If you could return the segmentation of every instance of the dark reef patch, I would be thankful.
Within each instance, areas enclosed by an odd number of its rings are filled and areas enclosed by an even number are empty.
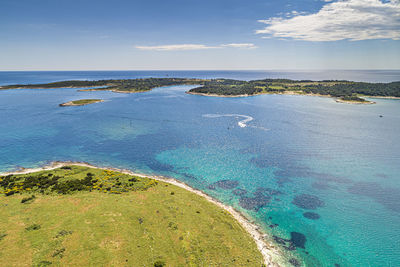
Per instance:
[[[396,212],[400,212],[400,189],[396,188],[385,188],[381,187],[378,183],[370,182],[359,182],[348,188],[348,192],[353,194],[365,196],[371,198],[377,202],[381,204],[388,209]]]
[[[303,216],[308,219],[314,220],[318,220],[320,217],[321,216],[317,213],[311,212],[306,212],[302,214],[304,215]]]
[[[301,266],[300,262],[296,259],[295,258],[291,258],[289,261],[289,263],[293,266],[297,267]]]
[[[246,197],[242,196],[239,200],[239,205],[243,208],[248,210],[252,210],[257,211],[264,206],[268,204],[272,197],[263,195],[257,195],[259,196],[251,197]]]
[[[255,195],[259,195],[261,194],[271,196],[279,195],[283,194],[282,192],[274,189],[262,187],[258,187],[254,194]]]
[[[324,202],[317,197],[317,196],[306,194],[300,194],[302,195],[298,195],[293,199],[292,204],[304,209],[309,209],[313,210],[319,207],[320,207],[324,206]]]
[[[262,187],[258,187],[254,193],[253,192],[253,197],[248,197],[242,196],[239,200],[239,205],[243,208],[247,209],[248,210],[253,210],[257,211],[262,207],[266,205],[271,201],[272,197],[278,195],[283,194],[282,192],[274,189]]]
[[[274,234],[273,238],[275,242],[281,245],[286,245],[287,242],[290,242],[290,240],[279,237],[275,235]]]
[[[300,248],[305,249],[306,237],[304,234],[297,232],[291,232],[291,239],[287,239],[279,237],[275,235],[273,237],[274,241],[278,244],[282,245],[283,248],[289,251],[293,251],[297,249],[295,248]]]
[[[221,180],[209,185],[208,188],[214,190],[218,187],[224,189],[232,189],[238,186],[239,185],[238,181],[232,180]]]
[[[296,247],[303,248],[304,250],[306,241],[306,236],[304,234],[297,232],[291,232],[291,238],[290,240]]]
[[[242,189],[238,188],[240,189],[236,189],[232,191],[234,195],[239,196],[245,195],[247,192],[247,190],[243,189]]]

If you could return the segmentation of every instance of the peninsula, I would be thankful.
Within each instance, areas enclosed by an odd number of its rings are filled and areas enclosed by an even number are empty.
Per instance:
[[[191,265],[220,266],[276,266],[271,256],[280,254],[272,244],[267,244],[255,225],[246,220],[243,216],[231,208],[194,189],[176,180],[159,177],[148,177],[122,170],[98,168],[84,163],[63,163],[57,162],[47,167],[0,175],[0,217],[5,219],[0,220],[0,247],[2,254],[0,265],[28,265],[32,266],[65,265],[89,266],[94,265],[139,266],[187,266]]]
[[[100,99],[80,99],[82,100],[77,100],[71,101],[64,103],[58,105],[62,107],[69,106],[81,106],[91,104],[102,102],[104,102],[104,100]]]
[[[90,91],[109,90],[114,92],[127,93],[134,93],[148,91],[158,87],[178,85],[198,85],[198,87],[189,90],[187,93],[209,96],[236,97],[250,96],[262,94],[289,94],[304,95],[323,96],[335,98],[339,102],[363,104],[370,104],[374,102],[365,100],[364,97],[387,97],[400,98],[400,82],[382,83],[375,83],[357,82],[342,80],[325,80],[321,81],[301,80],[279,79],[268,79],[247,81],[227,79],[167,78],[148,78],[144,79],[103,80],[93,81],[65,81],[43,84],[22,84],[2,86],[0,89],[19,89],[26,88],[39,89],[62,88],[89,88],[81,91]]]

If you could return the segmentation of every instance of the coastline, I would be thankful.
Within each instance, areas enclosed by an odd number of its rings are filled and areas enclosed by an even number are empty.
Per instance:
[[[362,97],[370,98],[385,99],[389,99],[400,100],[400,97],[388,96],[364,96]]]
[[[363,105],[367,105],[376,104],[376,102],[372,101],[365,100],[367,101],[361,102],[355,101],[343,100],[339,98],[337,98],[334,100],[338,103],[350,104]]]
[[[201,191],[191,187],[185,183],[173,178],[161,176],[146,175],[139,173],[135,173],[127,169],[121,169],[110,167],[100,167],[83,162],[63,161],[55,161],[41,167],[33,168],[24,168],[19,171],[0,173],[1,176],[8,175],[26,174],[40,171],[51,170],[65,166],[71,165],[115,171],[130,175],[149,178],[171,184],[177,186],[197,195],[202,197],[222,209],[228,212],[244,229],[252,237],[264,259],[264,264],[267,266],[277,267],[281,265],[273,261],[282,256],[282,252],[274,245],[272,240],[265,240],[268,236],[267,234],[262,232],[261,227],[252,222],[241,213],[232,207],[223,203],[209,195]]]
[[[309,96],[322,97],[326,98],[330,98],[334,100],[338,103],[355,104],[368,104],[366,105],[372,104],[376,104],[376,102],[372,101],[359,102],[353,101],[347,101],[339,99],[339,98],[328,95],[315,94],[309,93],[305,93],[293,91],[285,91],[280,93],[276,92],[263,92],[251,95],[246,94],[240,95],[223,95],[211,94],[192,92],[187,91],[186,94],[195,95],[214,97],[234,98],[237,97],[247,97],[263,95],[292,95]],[[368,96],[364,96],[362,97],[374,98],[395,99],[400,99],[400,97],[382,97]]]
[[[85,92],[102,91],[107,91],[117,93],[126,93],[124,94],[139,93],[148,92],[154,89],[147,90],[137,91],[125,91],[114,89],[110,89],[104,88],[106,89],[86,89],[78,90],[78,92]]]
[[[196,95],[214,97],[235,98],[240,97],[246,97],[262,95],[291,95],[314,96],[321,97],[330,98],[334,100],[338,103],[355,104],[357,105],[362,104],[376,104],[376,102],[367,100],[364,102],[350,101],[342,100],[339,98],[333,96],[310,93],[305,93],[301,91],[292,91],[288,90],[283,92],[264,92],[256,93],[251,95],[247,94],[235,95],[223,95],[213,94],[201,93],[186,91],[185,94]],[[169,86],[161,86],[149,89],[150,90],[130,91],[124,91],[110,88],[110,84],[106,87],[100,88],[97,86],[87,86],[88,89],[84,89],[78,90],[79,92],[102,91],[108,91],[116,93],[122,93],[126,94],[135,93],[141,93],[151,91],[156,88],[167,87]],[[4,88],[4,86],[0,86],[0,90],[26,89],[70,89],[74,88],[78,89],[83,87],[80,86],[52,87],[51,88],[35,87],[25,88],[27,87]],[[365,98],[388,99],[392,99],[399,100],[400,97],[388,96],[373,96],[361,95],[359,96]]]

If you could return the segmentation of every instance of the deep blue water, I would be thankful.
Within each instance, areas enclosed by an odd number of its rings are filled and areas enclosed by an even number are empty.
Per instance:
[[[126,168],[139,172],[172,176],[206,192],[222,201],[235,207],[254,219],[273,235],[287,239],[294,238],[297,249],[288,253],[297,253],[308,266],[400,266],[400,131],[400,100],[376,99],[377,105],[359,105],[339,104],[328,98],[297,96],[267,95],[243,98],[216,98],[184,94],[191,86],[176,86],[156,89],[150,92],[134,94],[121,94],[109,92],[79,92],[75,89],[6,90],[0,91],[0,172],[14,170],[19,166],[34,167],[56,160],[85,161],[96,165]],[[249,72],[133,71],[109,72],[0,72],[0,84],[52,82],[61,80],[154,77],[182,77],[254,79],[277,77],[297,79],[343,79],[380,82],[400,80],[400,71]],[[79,107],[58,107],[60,103],[81,98],[103,98],[107,102]],[[225,180],[237,181],[237,183],[217,182]]]

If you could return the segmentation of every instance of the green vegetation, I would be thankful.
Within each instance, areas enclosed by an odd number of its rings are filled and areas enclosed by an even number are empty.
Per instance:
[[[95,81],[68,81],[43,84],[14,85],[4,86],[0,89],[33,88],[58,88],[73,87],[77,88],[88,87],[101,87],[89,90],[110,90],[118,92],[141,92],[150,90],[157,87],[177,85],[200,85],[200,87],[189,90],[190,93],[205,94],[211,94],[225,96],[251,95],[264,94],[286,93],[305,94],[312,94],[330,96],[340,98],[344,98],[364,96],[375,96],[400,97],[400,82],[384,83],[373,83],[357,82],[337,80],[328,80],[320,81],[302,80],[298,81],[286,79],[269,79],[249,81],[244,81],[228,79],[211,79],[213,80],[201,79],[165,78],[148,78],[146,79],[103,80]],[[353,101],[363,102],[361,98]]]
[[[66,166],[52,171],[44,171],[31,174],[15,175],[9,175],[0,177],[0,192],[6,196],[10,196],[19,193],[63,194],[69,194],[80,191],[91,191],[96,190],[102,192],[116,194],[132,191],[146,190],[159,182],[152,179],[133,176],[117,172],[107,170],[93,169],[89,172],[84,173],[82,170],[83,167],[73,166]],[[23,203],[34,200],[35,196],[25,197],[20,201]]]
[[[76,100],[64,103],[59,105],[60,106],[80,106],[85,105],[92,104],[100,102],[103,102],[103,100],[99,99],[83,99],[79,100]]]
[[[77,166],[67,166],[53,170],[21,175],[10,175],[1,177],[0,216],[0,266],[194,266],[261,266],[262,258],[253,239],[230,214],[199,196],[176,186],[146,178],[127,175],[118,172]],[[27,197],[31,199],[22,203]],[[15,192],[10,195],[5,192]]]
[[[92,90],[110,90],[118,92],[124,92],[128,93],[133,92],[139,92],[148,91],[154,88],[163,86],[182,85],[191,85],[202,84],[207,80],[195,79],[173,78],[148,78],[146,79],[132,79],[110,80],[86,81],[65,81],[43,84],[27,84],[25,85],[21,84],[5,86],[1,87],[1,89],[19,89],[23,88],[40,89],[63,88],[74,88],[97,87],[103,87],[101,88],[90,89]]]
[[[363,103],[364,102],[369,102],[367,101],[366,100],[355,95],[351,95],[353,96],[345,96],[338,98],[343,101],[354,102],[359,102]]]
[[[331,80],[321,81],[310,81],[308,80],[296,81],[284,79],[270,79],[250,81],[240,81],[234,80],[220,79],[207,82],[206,81],[203,87],[195,88],[188,91],[192,93],[211,94],[233,96],[238,95],[252,95],[270,93],[285,93],[308,94],[324,95],[346,99],[351,99],[351,101],[365,102],[367,101],[357,96],[385,96],[400,97],[400,82],[384,83],[369,83],[345,81],[335,81]]]

